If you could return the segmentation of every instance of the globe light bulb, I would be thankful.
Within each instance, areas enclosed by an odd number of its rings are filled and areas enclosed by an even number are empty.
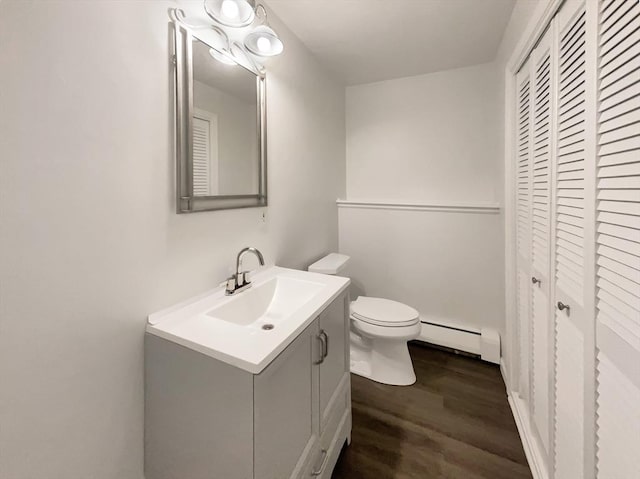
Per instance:
[[[238,6],[236,2],[232,0],[223,0],[221,7],[221,13],[226,17],[232,19],[237,19],[239,15],[240,11]]]
[[[256,43],[257,49],[261,52],[266,53],[270,51],[272,46],[271,42],[268,38],[264,37],[259,37]]]

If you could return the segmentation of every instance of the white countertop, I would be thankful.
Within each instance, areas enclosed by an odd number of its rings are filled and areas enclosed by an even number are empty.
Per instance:
[[[257,272],[251,277],[252,287],[234,296],[225,296],[224,287],[220,287],[148,316],[147,332],[242,369],[257,375],[281,352],[312,322],[318,317],[319,313],[346,289],[350,282],[349,278],[319,274],[273,266]],[[238,324],[213,317],[211,310],[227,305],[233,300],[252,301],[257,294],[241,297],[264,286],[260,291],[267,291],[267,283],[273,280],[282,282],[273,284],[308,284],[313,286],[310,298],[301,303],[294,290],[290,299],[292,308],[283,319],[269,320],[260,320],[247,324]],[[287,306],[287,298],[280,294],[272,303],[278,301],[280,306]],[[262,325],[266,322],[273,323],[275,327],[271,330],[263,330]]]

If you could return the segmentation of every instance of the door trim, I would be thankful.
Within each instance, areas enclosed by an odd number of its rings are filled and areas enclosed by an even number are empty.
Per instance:
[[[542,450],[540,450],[539,443],[530,426],[531,422],[527,405],[516,394],[508,393],[508,401],[511,408],[512,412],[528,463],[534,479],[549,479],[547,472],[547,468],[544,462]]]

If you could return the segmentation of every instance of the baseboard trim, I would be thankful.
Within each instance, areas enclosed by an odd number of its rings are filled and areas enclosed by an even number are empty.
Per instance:
[[[506,364],[503,357],[502,358],[501,356],[499,366],[500,364],[500,370],[506,390],[510,392],[510,388],[508,378],[507,369]]]
[[[508,393],[508,401],[511,408],[522,443],[525,454],[534,479],[549,479],[544,463],[543,457],[540,450],[537,442],[530,428],[530,419],[525,404],[518,396],[513,393]]]
[[[453,329],[443,325],[443,326],[433,323],[421,322],[421,331],[418,340],[444,347],[469,353],[479,356],[481,351],[480,348],[480,335],[476,333],[466,331],[459,329]]]
[[[468,330],[462,329],[459,325],[454,326],[438,323],[421,318],[421,331],[417,340],[454,350],[472,354],[486,361],[498,364],[500,359],[500,337],[497,331],[483,327],[479,332],[469,328]]]

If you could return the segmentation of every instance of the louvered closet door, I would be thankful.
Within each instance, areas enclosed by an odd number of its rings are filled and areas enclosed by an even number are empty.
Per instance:
[[[211,153],[210,122],[206,119],[193,117],[193,171],[192,175],[193,179],[193,196],[208,196],[210,193],[210,161]]]
[[[531,257],[532,275],[529,284],[531,292],[531,325],[532,343],[531,402],[532,417],[537,433],[546,452],[549,448],[550,391],[550,315],[550,217],[551,193],[550,189],[552,142],[552,109],[555,87],[551,51],[552,33],[550,29],[543,37],[531,56],[532,64],[531,82],[532,86],[532,151],[531,240]]]
[[[523,65],[516,77],[517,85],[517,110],[516,175],[516,221],[517,277],[516,294],[518,322],[519,361],[519,394],[524,399],[528,399],[529,395],[530,329],[530,275],[531,196],[531,132],[532,128],[531,115],[531,102],[530,61]]]
[[[555,314],[555,479],[582,479],[584,475],[584,388],[585,382],[583,329],[587,320],[584,309],[585,287],[585,210],[588,206],[585,200],[585,154],[586,58],[586,20],[583,2],[567,1],[557,16],[559,39],[557,108],[554,194],[555,202]]]
[[[201,109],[195,108],[193,114],[193,133],[192,138],[193,158],[193,162],[192,166],[193,170],[193,192],[194,196],[209,196],[219,194],[218,181],[218,118],[216,114]]]
[[[640,6],[637,0],[600,1],[598,131],[597,210],[597,298],[596,335],[597,357],[597,465],[598,477],[604,479],[640,478]]]

